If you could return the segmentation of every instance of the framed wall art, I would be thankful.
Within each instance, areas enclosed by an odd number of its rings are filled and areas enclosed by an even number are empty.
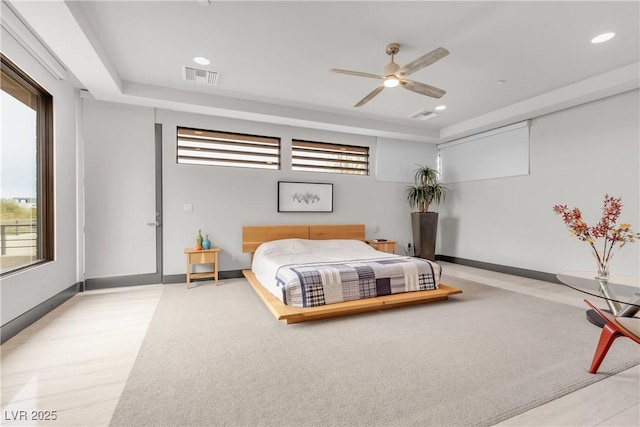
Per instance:
[[[278,212],[333,212],[333,184],[329,183],[316,183],[292,182],[278,181]]]

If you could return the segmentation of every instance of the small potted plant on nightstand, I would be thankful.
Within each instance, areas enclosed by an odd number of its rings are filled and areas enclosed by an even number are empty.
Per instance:
[[[412,227],[415,256],[431,260],[435,260],[435,251],[438,216],[438,212],[430,212],[429,208],[432,203],[438,204],[445,199],[447,188],[442,185],[438,180],[439,173],[435,170],[425,165],[418,168],[415,173],[415,180],[416,184],[407,188],[407,199],[411,208],[418,209],[418,212],[412,212]]]

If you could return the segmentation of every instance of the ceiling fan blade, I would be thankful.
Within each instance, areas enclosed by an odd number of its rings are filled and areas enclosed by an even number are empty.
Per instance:
[[[367,103],[368,102],[382,91],[385,87],[382,83],[372,91],[356,104],[354,107],[359,107]]]
[[[449,54],[449,51],[444,48],[440,47],[418,58],[407,64],[398,71],[399,75],[407,76],[445,57]]]
[[[351,75],[363,77],[379,79],[384,79],[384,77],[382,76],[369,73],[339,69],[330,69],[329,71],[336,73],[346,74]]]
[[[440,98],[447,92],[443,90],[436,87],[432,86],[426,84],[404,79],[400,80],[400,85],[404,88],[420,94],[435,98]]]

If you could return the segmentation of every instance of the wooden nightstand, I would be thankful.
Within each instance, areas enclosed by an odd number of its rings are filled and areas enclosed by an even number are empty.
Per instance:
[[[381,241],[375,240],[365,240],[365,242],[371,246],[376,250],[395,254],[396,246],[397,242],[391,240]]]
[[[192,249],[185,249],[184,252],[187,256],[186,285],[188,289],[192,279],[205,278],[214,278],[217,287],[218,283],[218,254],[221,248],[212,248],[210,249],[204,249],[200,250]],[[191,272],[191,266],[195,264],[207,264],[205,263],[213,264],[213,271],[194,273]]]

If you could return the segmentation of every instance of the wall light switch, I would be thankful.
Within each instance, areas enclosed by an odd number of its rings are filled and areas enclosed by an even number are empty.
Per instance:
[[[184,204],[183,207],[183,211],[186,212],[192,212],[193,210],[193,205],[191,204]]]

